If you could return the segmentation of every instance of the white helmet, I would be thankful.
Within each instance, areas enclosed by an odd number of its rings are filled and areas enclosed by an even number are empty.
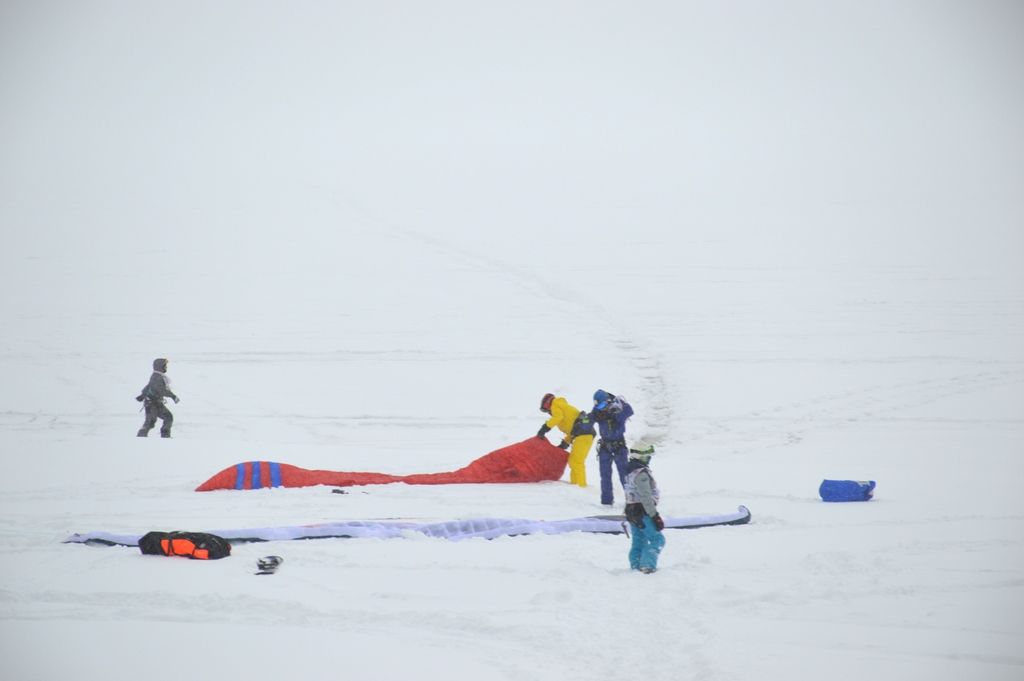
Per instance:
[[[648,462],[653,455],[655,451],[654,445],[642,440],[637,440],[629,449],[629,453],[628,458],[631,460],[637,460],[644,463]]]

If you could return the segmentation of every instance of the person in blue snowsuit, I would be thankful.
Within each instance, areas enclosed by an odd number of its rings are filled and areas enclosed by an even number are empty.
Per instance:
[[[624,491],[626,500],[625,515],[632,526],[631,547],[628,556],[630,568],[648,574],[656,572],[658,557],[665,544],[665,539],[663,533],[664,523],[657,509],[660,494],[657,485],[649,468],[650,459],[654,452],[654,446],[644,443],[636,443],[629,449],[628,462],[628,471],[624,484]]]
[[[590,417],[597,423],[600,438],[598,442],[597,455],[600,474],[601,504],[611,506],[614,502],[612,475],[612,463],[616,467],[620,483],[624,484],[627,468],[628,453],[625,438],[626,421],[634,413],[632,407],[623,399],[603,390],[597,390],[594,394],[594,407]]]

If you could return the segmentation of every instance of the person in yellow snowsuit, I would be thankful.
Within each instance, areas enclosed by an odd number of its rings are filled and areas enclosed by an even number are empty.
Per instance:
[[[595,430],[588,414],[571,405],[564,397],[557,397],[549,392],[542,399],[540,410],[550,416],[537,433],[538,438],[546,439],[547,432],[557,427],[564,435],[558,446],[562,449],[570,449],[568,463],[570,471],[570,482],[581,487],[587,487],[585,461],[595,437]]]

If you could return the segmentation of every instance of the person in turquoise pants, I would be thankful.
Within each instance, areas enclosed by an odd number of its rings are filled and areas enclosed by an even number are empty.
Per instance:
[[[657,509],[660,494],[655,480],[649,468],[650,460],[654,453],[654,446],[643,442],[639,442],[629,449],[628,468],[624,484],[624,490],[626,499],[625,514],[627,519],[633,527],[631,547],[628,555],[630,568],[648,574],[656,572],[658,558],[665,544],[665,539],[663,533],[664,523]]]

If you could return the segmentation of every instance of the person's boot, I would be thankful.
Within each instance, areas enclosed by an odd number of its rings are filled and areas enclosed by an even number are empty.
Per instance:
[[[148,433],[149,432],[144,429],[140,429],[137,433],[137,437],[147,437]]]
[[[161,431],[160,436],[161,434],[161,438],[171,438],[171,433],[168,431]]]

